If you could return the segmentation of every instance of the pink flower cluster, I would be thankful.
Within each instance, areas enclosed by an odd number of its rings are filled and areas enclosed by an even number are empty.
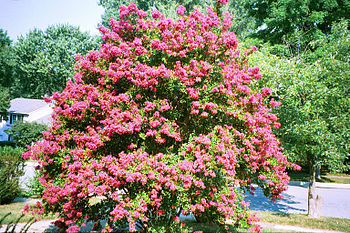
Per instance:
[[[217,0],[217,2],[223,4],[224,5],[228,4],[229,0]]]
[[[237,49],[238,43],[235,33],[228,31],[233,17],[225,12],[221,18],[209,7],[207,15],[195,10],[186,17],[183,5],[177,8],[178,20],[167,19],[155,9],[151,19],[133,3],[120,7],[120,21],[110,20],[112,30],[100,26],[105,42],[98,51],[93,51],[85,57],[77,56],[77,72],[74,77],[75,82],[69,81],[65,90],[46,99],[55,105],[52,126],[44,135],[43,140],[34,145],[22,156],[38,160],[43,175],[39,180],[44,186],[42,211],[59,213],[60,219],[55,223],[64,231],[77,232],[85,221],[107,219],[105,231],[109,231],[123,222],[128,222],[131,233],[143,227],[145,231],[157,231],[159,226],[186,231],[186,226],[179,221],[179,215],[191,212],[198,216],[215,216],[215,222],[224,226],[225,219],[232,219],[238,224],[257,232],[261,230],[258,225],[254,227],[257,218],[247,212],[248,204],[244,202],[242,194],[238,191],[237,186],[246,191],[254,192],[253,183],[257,183],[273,199],[280,198],[279,194],[286,189],[289,178],[285,171],[287,167],[294,167],[282,153],[283,149],[271,130],[278,127],[277,117],[272,112],[272,108],[280,104],[273,99],[266,105],[271,90],[266,87],[258,91],[254,82],[262,77],[258,67],[250,68],[247,64],[248,56],[257,49],[252,48],[242,53]],[[224,5],[228,1],[217,1]]]

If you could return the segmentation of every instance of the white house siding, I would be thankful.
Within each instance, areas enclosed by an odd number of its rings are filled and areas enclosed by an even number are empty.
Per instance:
[[[23,121],[28,122],[35,122],[43,124],[49,124],[50,116],[52,115],[53,111],[49,104],[44,103],[44,104],[40,101],[42,100],[28,99],[21,98],[19,99],[14,99],[13,102],[16,107],[15,111],[10,109],[9,116],[10,117],[11,114],[17,114],[24,115],[23,120]],[[6,133],[5,131],[11,127],[10,120],[10,119],[6,120],[8,121],[1,121],[0,124],[0,141],[8,141],[9,137]],[[24,108],[31,109],[30,112],[25,112],[21,111],[21,103],[23,103],[24,107]],[[38,108],[32,108],[32,109],[25,105],[31,104],[31,101],[34,104],[38,105]],[[37,103],[40,102],[40,104]]]
[[[0,124],[0,141],[6,141],[8,140],[8,136],[4,131],[8,128],[6,122],[7,121],[1,121]]]

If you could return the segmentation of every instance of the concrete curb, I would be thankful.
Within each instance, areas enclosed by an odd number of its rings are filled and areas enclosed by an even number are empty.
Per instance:
[[[316,182],[316,188],[322,188],[339,189],[350,189],[350,184],[344,184],[334,183],[330,183]],[[300,181],[291,181],[287,184],[293,186],[308,187],[309,183],[310,182]]]

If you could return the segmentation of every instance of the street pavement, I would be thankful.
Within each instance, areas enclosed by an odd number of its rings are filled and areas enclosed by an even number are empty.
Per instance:
[[[290,185],[287,191],[286,191],[281,194],[285,197],[274,202],[273,202],[264,196],[261,189],[257,188],[255,195],[246,194],[245,200],[250,202],[250,209],[258,211],[267,211],[285,213],[290,213],[307,214],[307,193],[308,191],[307,182],[300,183],[298,187],[294,181],[294,185]],[[326,186],[325,184],[321,184],[322,188],[316,186],[316,194],[323,198],[323,202],[320,216],[345,218],[350,219],[350,185],[333,185]]]

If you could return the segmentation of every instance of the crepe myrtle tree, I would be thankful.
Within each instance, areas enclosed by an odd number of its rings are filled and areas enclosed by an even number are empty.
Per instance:
[[[231,219],[235,225],[259,232],[261,227],[254,223],[259,219],[247,211],[248,204],[243,199],[243,191],[254,192],[253,182],[258,184],[272,201],[280,197],[280,193],[286,190],[289,179],[285,168],[298,166],[290,163],[282,153],[283,148],[272,132],[272,127],[280,127],[271,109],[280,104],[269,97],[270,89],[266,87],[259,90],[257,82],[262,76],[258,67],[249,67],[247,63],[249,55],[255,51],[255,47],[243,51],[237,50],[238,42],[234,33],[227,30],[231,25],[232,16],[224,12],[219,15],[209,6],[206,15],[197,10],[185,15],[186,8],[180,5],[177,10],[177,19],[167,18],[155,9],[150,17],[131,2],[130,6],[120,6],[119,21],[110,19],[111,29],[100,27],[105,42],[98,51],[92,51],[85,58],[77,55],[75,82],[69,81],[63,93],[56,93],[46,101],[55,104],[52,125],[40,141],[31,147],[23,156],[37,160],[44,175],[38,180],[45,186],[37,211],[58,213],[59,217],[55,224],[63,231],[76,232],[88,221],[95,221],[94,229],[101,228],[100,220],[106,220],[103,232],[112,231],[127,225],[130,232],[186,232],[190,230],[179,220],[180,214],[193,214],[218,226],[223,233],[229,230],[224,220]],[[228,1],[217,1],[216,9],[220,9]]]

